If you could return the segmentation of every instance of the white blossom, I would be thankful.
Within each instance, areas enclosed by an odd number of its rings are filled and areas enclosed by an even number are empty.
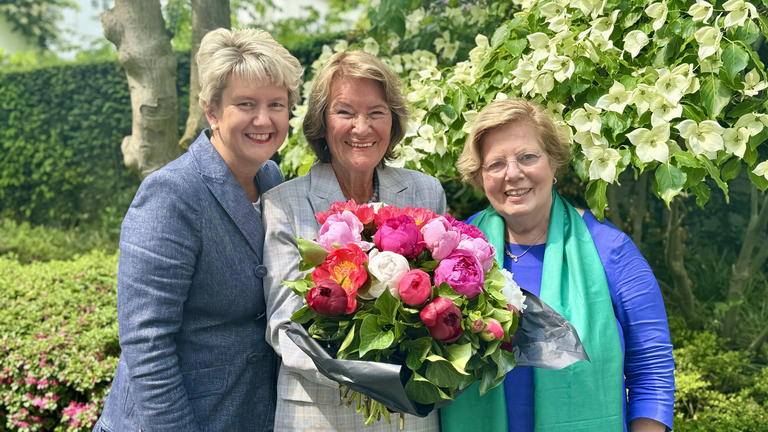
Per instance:
[[[728,12],[731,12],[725,17],[724,24],[724,29],[735,25],[738,26],[743,26],[747,18],[753,19],[757,18],[758,14],[754,5],[743,0],[730,0],[723,4],[723,9]]]
[[[671,73],[668,69],[664,68],[665,69],[657,69],[658,77],[655,86],[657,93],[662,96],[673,105],[677,105],[683,95],[684,91],[689,87],[688,79],[683,75]]]
[[[613,183],[616,175],[616,165],[621,158],[620,154],[615,149],[596,146],[589,149],[585,152],[588,158],[591,162],[589,170],[590,180],[594,180],[601,179],[609,183]]]
[[[754,174],[758,176],[762,176],[766,178],[767,181],[768,179],[768,161],[764,161],[757,165],[753,171]]]
[[[478,114],[478,112],[474,110],[470,110],[462,113],[463,118],[465,119],[465,123],[462,128],[462,131],[468,134],[470,134],[476,118]]]
[[[687,144],[692,151],[697,154],[711,153],[724,149],[724,143],[722,135],[724,132],[724,128],[714,121],[706,120],[698,124],[692,120],[685,120],[675,127],[680,131],[680,136],[685,139]]]
[[[604,110],[613,111],[621,114],[630,100],[631,94],[619,81],[614,81],[614,83],[607,94],[603,95],[596,103],[596,107],[600,108]]]
[[[728,153],[731,153],[743,159],[743,157],[747,147],[747,143],[750,137],[750,131],[746,128],[741,128],[737,129],[733,128],[729,128],[724,131],[722,136],[725,148]]]
[[[575,66],[572,60],[566,56],[551,56],[541,69],[550,71],[554,74],[554,78],[559,82],[562,82],[571,77],[575,69]]]
[[[531,54],[531,62],[536,64],[540,61],[549,57],[551,52],[550,45],[551,45],[549,37],[546,34],[539,32],[527,35],[530,47],[534,50]]]
[[[706,23],[712,15],[713,11],[713,5],[708,2],[704,0],[697,0],[695,4],[690,7],[687,13],[692,16],[693,21],[702,21]]]
[[[426,11],[422,8],[418,8],[405,17],[405,22],[406,28],[405,37],[406,39],[418,34],[421,24],[426,17]]]
[[[596,109],[588,104],[584,103],[584,108],[579,108],[573,111],[570,120],[567,122],[579,132],[583,132],[588,131],[599,135],[601,130],[602,122],[600,116],[600,110]]]
[[[669,155],[669,147],[667,143],[670,137],[670,127],[668,123],[661,123],[649,130],[645,128],[639,128],[626,135],[631,143],[636,146],[636,153],[640,161],[648,163],[654,160],[664,163],[668,161]]]
[[[643,32],[639,30],[633,30],[626,35],[624,39],[624,50],[630,53],[632,58],[636,57],[639,53],[650,41],[647,35]]]
[[[740,117],[738,121],[734,124],[733,128],[738,129],[745,128],[749,131],[750,137],[758,134],[762,131],[764,127],[768,127],[768,122],[763,122],[761,118],[757,115],[753,113],[749,113]]]
[[[594,133],[590,131],[584,131],[582,132],[578,132],[571,138],[576,142],[581,145],[582,150],[585,152],[593,147],[600,147],[607,148],[609,144],[606,138],[598,134]]]
[[[469,56],[472,64],[476,66],[479,65],[482,60],[485,56],[490,50],[489,42],[487,37],[481,34],[478,34],[475,39],[475,41],[477,46],[470,51]]]
[[[656,88],[640,82],[632,92],[630,99],[630,102],[636,106],[639,115],[644,114],[650,107],[650,102],[657,97]]]
[[[702,60],[719,52],[720,50],[720,41],[722,37],[721,31],[715,27],[707,26],[709,27],[703,27],[694,34],[695,39],[699,43],[698,56],[700,60]]]
[[[744,85],[744,89],[743,91],[746,96],[755,96],[761,91],[768,88],[768,83],[764,81],[760,82],[760,75],[756,69],[753,69],[746,73],[743,83]]]
[[[368,38],[367,38],[362,41],[364,45],[363,49],[364,51],[369,53],[374,56],[378,56],[379,51],[380,47],[378,43],[374,38],[370,37]]]
[[[654,3],[645,8],[645,12],[649,17],[653,19],[652,27],[654,31],[658,31],[665,22],[667,17],[668,12],[668,8],[665,1],[660,3]]]
[[[661,96],[657,96],[651,101],[649,109],[652,113],[651,120],[652,127],[662,123],[668,123],[672,120],[681,116],[682,114],[682,105],[670,103],[668,100]]]
[[[433,127],[430,125],[424,125],[419,128],[418,132],[419,136],[412,141],[412,147],[423,150],[428,154],[436,153],[440,155],[444,155],[447,149],[446,142],[446,138],[443,131],[435,132]]]

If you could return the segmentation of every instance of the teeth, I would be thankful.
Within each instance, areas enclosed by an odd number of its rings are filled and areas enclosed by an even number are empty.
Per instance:
[[[508,196],[515,197],[519,197],[524,195],[528,193],[531,189],[527,189],[521,189],[509,191],[505,194]]]
[[[374,142],[359,143],[355,142],[347,142],[350,146],[358,148],[367,148],[373,146]]]
[[[271,134],[245,134],[250,138],[259,141],[264,141],[268,140]]]

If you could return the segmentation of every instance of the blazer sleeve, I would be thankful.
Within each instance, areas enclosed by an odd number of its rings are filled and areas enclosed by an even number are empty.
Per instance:
[[[447,210],[447,206],[446,197],[444,190],[440,181],[436,178],[434,178],[435,188],[435,193],[433,196],[437,197],[437,201],[436,212],[441,215],[445,215]]]
[[[120,346],[129,374],[130,390],[147,428],[156,431],[198,431],[199,427],[189,404],[179,367],[174,338],[181,326],[184,305],[195,271],[196,257],[200,250],[200,234],[196,225],[197,211],[189,185],[176,171],[162,170],[148,177],[141,186],[122,224],[118,277],[118,317]]]
[[[293,373],[299,374],[312,382],[338,389],[338,384],[322,375],[308,356],[289,339],[285,332],[291,322],[290,317],[303,306],[303,299],[281,282],[288,280],[298,280],[306,275],[298,270],[300,258],[295,232],[292,223],[302,223],[301,219],[294,221],[295,217],[289,204],[296,200],[287,200],[268,192],[263,197],[263,219],[265,231],[264,256],[264,264],[269,270],[264,279],[264,291],[268,318],[266,340],[282,359],[282,367]],[[298,196],[300,191],[295,191]]]

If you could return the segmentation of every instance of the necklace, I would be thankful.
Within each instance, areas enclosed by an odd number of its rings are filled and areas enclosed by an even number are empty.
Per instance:
[[[373,194],[371,200],[370,199],[368,203],[373,203],[378,202],[379,198],[379,185],[378,176],[376,170],[374,170],[373,175]]]
[[[535,240],[534,240],[533,244],[528,247],[523,253],[519,255],[515,255],[510,252],[505,241],[505,251],[506,255],[510,257],[515,263],[517,263],[519,259],[523,256],[536,245],[537,242],[542,238],[544,234],[546,234],[548,230],[546,230]]]

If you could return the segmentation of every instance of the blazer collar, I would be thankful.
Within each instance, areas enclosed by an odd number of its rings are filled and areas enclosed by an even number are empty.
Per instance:
[[[262,257],[263,241],[263,226],[255,211],[249,198],[221,156],[212,144],[204,130],[190,147],[189,151],[205,184],[245,237],[260,261]]]
[[[310,198],[314,213],[328,211],[332,203],[347,200],[340,188],[338,181],[331,165],[326,163],[317,163],[310,168]],[[387,204],[402,207],[407,206],[405,193],[408,188],[407,182],[396,169],[387,167],[382,168],[376,167],[377,175],[378,175],[380,200]]]

